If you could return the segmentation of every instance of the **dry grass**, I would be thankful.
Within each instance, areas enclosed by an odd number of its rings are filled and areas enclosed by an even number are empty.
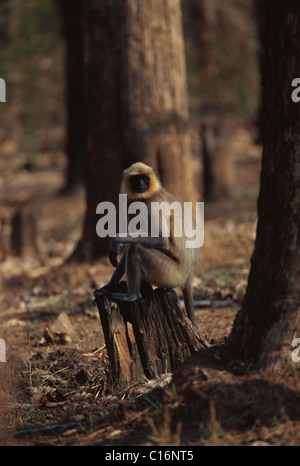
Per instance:
[[[14,421],[11,409],[15,399],[15,368],[13,363],[9,360],[10,361],[0,363],[0,445],[10,445],[12,441],[12,437],[14,425]]]

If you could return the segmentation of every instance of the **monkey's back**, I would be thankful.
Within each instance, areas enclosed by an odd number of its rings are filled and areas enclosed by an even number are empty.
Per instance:
[[[192,212],[185,204],[170,193],[166,189],[162,188],[155,192],[152,196],[142,201],[147,205],[148,215],[148,223],[149,227],[148,232],[149,236],[153,230],[153,207],[156,203],[160,205],[159,214],[159,218],[156,217],[160,236],[163,236],[163,221],[167,224],[168,243],[166,248],[161,250],[175,259],[173,260],[181,265],[183,275],[184,274],[190,275],[196,266],[199,258],[200,248],[195,248],[186,246],[192,238],[186,235],[186,231],[192,228],[196,228],[196,221],[192,214]],[[154,211],[156,216],[158,215],[157,207]]]

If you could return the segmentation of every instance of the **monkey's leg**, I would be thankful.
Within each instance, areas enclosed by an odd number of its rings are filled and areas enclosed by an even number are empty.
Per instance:
[[[138,245],[130,244],[127,248],[119,264],[123,263],[126,268],[126,272],[127,286],[128,292],[126,293],[111,292],[106,288],[101,288],[99,294],[104,294],[115,300],[131,302],[142,299],[140,288],[141,284],[141,264],[139,250],[138,252],[139,246]]]
[[[108,294],[110,293],[109,289],[114,287],[119,283],[125,272],[126,256],[126,250],[117,266],[115,271],[112,276],[108,284],[107,284],[103,287],[95,291],[94,296],[95,294],[95,297],[99,296],[103,294]]]

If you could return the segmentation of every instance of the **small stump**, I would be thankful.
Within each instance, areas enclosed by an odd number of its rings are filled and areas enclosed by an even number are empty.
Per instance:
[[[22,207],[17,210],[13,216],[11,222],[11,233],[10,237],[11,247],[11,254],[17,256],[30,256],[35,257],[39,255],[38,236],[37,215],[36,211],[30,208],[26,207]]]
[[[210,346],[205,338],[193,325],[184,312],[174,290],[165,290],[157,289],[144,299],[132,303],[116,302],[105,296],[101,296],[96,298],[111,368],[111,374],[116,380],[127,381],[138,379],[144,374],[148,379],[168,372],[172,372],[189,356],[198,350]]]

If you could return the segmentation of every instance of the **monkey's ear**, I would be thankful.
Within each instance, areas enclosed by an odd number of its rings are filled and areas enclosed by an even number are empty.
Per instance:
[[[159,177],[156,169],[152,168],[153,171],[157,179],[159,179]]]

